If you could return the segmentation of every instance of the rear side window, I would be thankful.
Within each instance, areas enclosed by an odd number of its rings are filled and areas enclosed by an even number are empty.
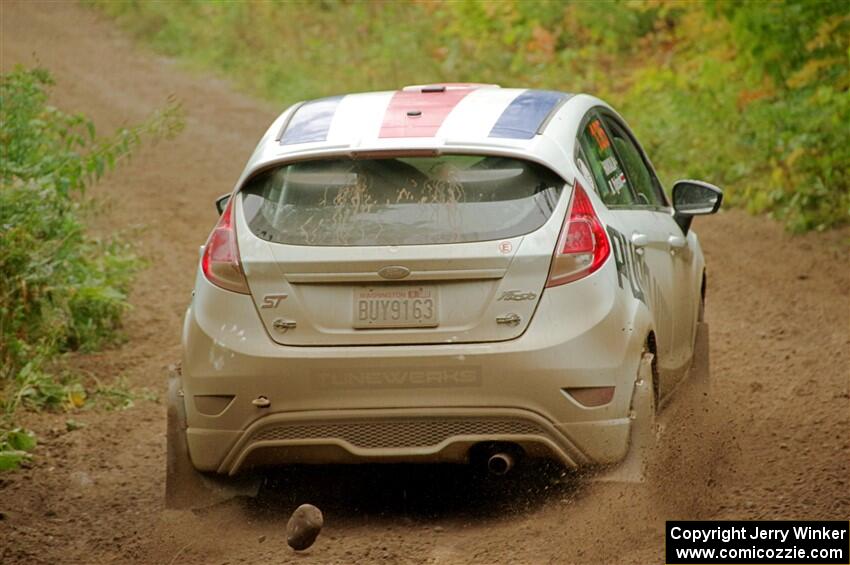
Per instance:
[[[620,159],[637,197],[637,204],[651,206],[665,206],[662,187],[653,171],[649,168],[636,144],[621,126],[615,121],[606,117],[605,120],[611,134],[612,141],[617,154]]]
[[[335,159],[307,161],[285,165],[262,173],[249,181],[243,190],[243,207],[249,228],[258,237],[275,243],[321,246],[363,246],[456,243],[503,239],[526,234],[541,227],[554,211],[565,181],[544,166],[522,160],[493,156],[469,155],[443,155],[439,156],[371,159]]]
[[[593,118],[585,127],[580,136],[579,142],[601,198],[606,205],[621,206],[629,206],[634,204],[635,199],[624,170],[614,151],[613,144],[599,118]]]

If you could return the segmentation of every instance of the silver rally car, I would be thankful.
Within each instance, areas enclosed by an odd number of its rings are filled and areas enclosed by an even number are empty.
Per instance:
[[[618,463],[650,435],[656,409],[689,372],[707,374],[707,329],[702,319],[706,267],[691,218],[718,211],[723,195],[715,186],[687,179],[673,184],[671,204],[650,162],[623,119],[609,106],[593,96],[475,84],[435,84],[313,100],[291,106],[271,125],[248,162],[232,193],[217,201],[221,216],[202,250],[193,297],[184,319],[182,372],[172,375],[169,391],[167,500],[173,506],[197,499],[196,485],[234,484],[250,469],[268,465],[370,462],[482,462],[496,473],[505,473],[519,457],[546,457],[571,468]]]

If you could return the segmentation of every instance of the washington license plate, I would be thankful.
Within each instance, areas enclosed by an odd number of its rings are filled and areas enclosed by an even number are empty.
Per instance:
[[[438,326],[437,295],[437,287],[424,285],[407,285],[403,286],[388,286],[362,287],[354,289],[354,328],[359,329],[369,328],[373,329],[384,328],[425,328]]]

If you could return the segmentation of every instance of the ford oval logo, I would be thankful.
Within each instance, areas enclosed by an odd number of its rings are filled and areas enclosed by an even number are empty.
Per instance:
[[[410,275],[410,269],[402,266],[387,266],[380,269],[377,274],[385,279],[395,280],[402,279]]]

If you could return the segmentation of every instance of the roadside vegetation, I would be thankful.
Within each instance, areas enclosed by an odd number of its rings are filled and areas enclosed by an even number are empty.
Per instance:
[[[87,188],[129,155],[144,139],[174,136],[182,127],[181,108],[173,101],[140,125],[125,128],[108,137],[97,136],[93,123],[81,114],[68,114],[48,104],[48,92],[53,80],[47,70],[18,68],[0,77],[0,292],[0,471],[18,466],[35,446],[35,435],[14,425],[17,410],[82,410],[91,399],[100,399],[106,407],[119,407],[132,401],[133,395],[123,382],[100,383],[71,373],[62,362],[62,354],[74,351],[93,351],[121,340],[121,317],[128,310],[127,295],[133,275],[142,264],[129,245],[118,238],[96,238],[86,231],[85,220],[94,210],[85,193]],[[69,419],[69,430],[77,424]]]
[[[846,223],[850,217],[850,145],[846,140],[850,119],[850,15],[845,0],[778,0],[767,2],[640,0],[605,2],[531,0],[370,2],[351,0],[268,2],[154,2],[93,0],[93,4],[160,51],[229,76],[253,92],[280,103],[358,90],[395,89],[401,85],[438,81],[471,81],[595,93],[620,108],[645,144],[668,187],[677,178],[702,178],[726,188],[727,201],[755,213],[770,213],[793,231],[820,230]]]

